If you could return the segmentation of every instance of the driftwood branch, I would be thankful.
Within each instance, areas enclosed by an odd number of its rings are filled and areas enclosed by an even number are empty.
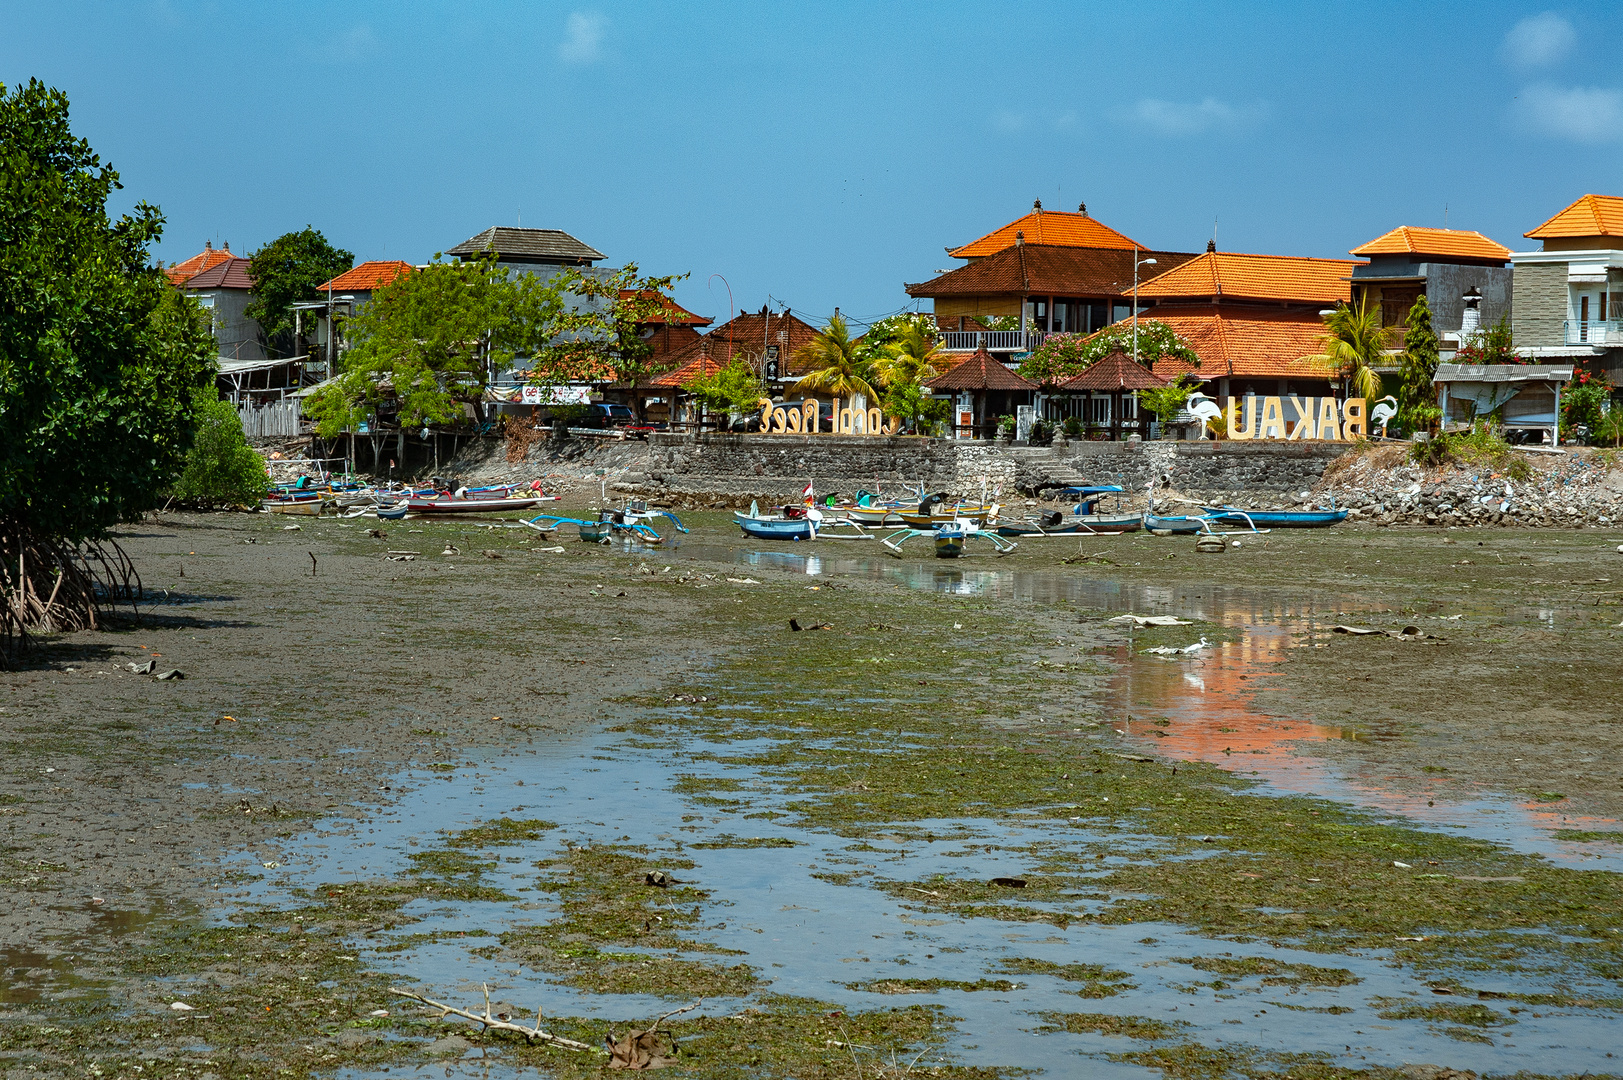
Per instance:
[[[417,1001],[432,1008],[440,1010],[441,1017],[453,1015],[481,1024],[487,1030],[510,1031],[523,1036],[528,1041],[541,1043],[581,1052],[596,1052],[598,1048],[585,1043],[552,1034],[540,1029],[541,1011],[538,1006],[535,1028],[527,1028],[521,1024],[503,1020],[491,1014],[490,1009],[488,985],[485,989],[485,1009],[482,1015],[436,1001],[419,994],[399,988],[391,988],[391,992],[401,997]]]

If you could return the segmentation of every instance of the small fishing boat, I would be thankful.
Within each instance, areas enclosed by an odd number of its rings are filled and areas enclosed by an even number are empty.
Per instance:
[[[267,511],[280,514],[304,516],[319,516],[323,509],[323,501],[318,497],[303,498],[265,499],[262,505]]]
[[[408,507],[411,513],[437,515],[471,513],[505,512],[528,509],[542,501],[539,497],[510,498],[506,497],[458,497],[450,495],[441,495],[436,497],[411,497],[408,501]]]
[[[1227,525],[1279,528],[1322,528],[1332,526],[1346,519],[1348,511],[1344,509],[1323,511],[1276,511],[1246,510],[1230,507],[1212,507],[1202,506],[1203,510],[1216,522]]]
[[[1012,552],[1018,546],[1015,541],[1002,537],[995,531],[982,528],[978,522],[970,519],[959,519],[939,524],[927,529],[906,528],[880,541],[893,554],[899,557],[903,543],[915,537],[926,536],[934,540],[936,558],[956,558],[962,555],[969,540],[979,538],[990,541],[996,553],[1000,555]]]
[[[403,519],[409,511],[409,505],[407,501],[401,501],[389,506],[379,506],[376,512],[377,518],[388,520],[396,520]]]
[[[866,492],[860,492],[854,505],[841,508],[849,521],[863,526],[876,527],[899,522],[898,512],[903,504],[895,500],[885,500]]]
[[[931,529],[937,526],[959,520],[971,520],[978,526],[985,524],[986,520],[996,518],[999,507],[996,503],[975,505],[961,504],[949,507],[944,505],[949,496],[944,492],[938,492],[921,499],[916,509],[898,511],[897,515],[905,525],[913,529]]]
[[[1146,510],[1142,515],[1143,527],[1153,533],[1162,534],[1185,535],[1204,532],[1208,533],[1212,532],[1211,519],[1205,516],[1176,515],[1172,516],[1158,514],[1151,510]]]
[[[1096,514],[1066,516],[1058,512],[1049,512],[1017,522],[1000,523],[996,527],[997,534],[1006,537],[1028,537],[1090,535],[1113,535],[1136,531],[1144,524],[1140,513],[1110,515]]]
[[[753,538],[796,541],[816,539],[818,526],[823,516],[815,507],[809,508],[805,516],[794,518],[777,515],[762,515],[756,503],[752,502],[749,512],[734,511],[734,517],[744,534]]]

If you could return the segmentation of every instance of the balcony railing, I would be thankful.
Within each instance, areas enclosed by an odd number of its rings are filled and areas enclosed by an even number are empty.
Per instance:
[[[1587,344],[1599,346],[1606,345],[1616,346],[1623,345],[1623,320],[1568,320],[1564,322],[1565,334],[1565,343],[1569,345]]]
[[[1046,335],[1037,331],[1017,331],[948,331],[941,334],[941,343],[944,350],[951,352],[972,352],[984,345],[989,352],[1020,352],[1033,350],[1041,344]]]

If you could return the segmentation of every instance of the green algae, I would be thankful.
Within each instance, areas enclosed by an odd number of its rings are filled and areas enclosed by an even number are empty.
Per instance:
[[[1044,1028],[1038,1030],[1062,1031],[1074,1034],[1102,1034],[1146,1041],[1165,1040],[1189,1025],[1182,1022],[1171,1022],[1142,1017],[1092,1013],[1074,1013],[1046,1011],[1037,1014],[1044,1022]]]

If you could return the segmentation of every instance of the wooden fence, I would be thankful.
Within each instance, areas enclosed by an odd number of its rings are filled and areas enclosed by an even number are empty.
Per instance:
[[[296,436],[300,434],[300,405],[298,400],[290,398],[256,407],[247,401],[239,405],[238,412],[246,437],[252,439]]]

